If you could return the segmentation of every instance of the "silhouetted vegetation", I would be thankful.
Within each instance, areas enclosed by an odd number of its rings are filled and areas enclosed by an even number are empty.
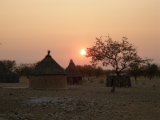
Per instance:
[[[139,57],[136,61],[136,62],[129,64],[129,67],[127,71],[128,71],[129,75],[134,77],[135,80],[137,80],[137,77],[143,76],[145,73],[146,69],[146,65],[153,60],[149,59],[142,60],[141,57],[140,59]]]
[[[28,76],[30,72],[37,63],[31,64],[25,64],[27,63],[23,64],[19,64],[19,65],[15,62],[17,61],[11,60],[4,60],[0,61],[6,68],[17,76],[20,77],[20,76],[24,76],[28,77]]]
[[[92,65],[95,66],[98,64],[96,63],[102,62],[102,65],[107,67],[109,65],[113,67],[113,71],[114,70],[116,75],[119,76],[128,68],[129,68],[132,63],[133,65],[138,63],[144,61],[138,56],[137,51],[133,44],[130,44],[127,39],[126,37],[123,37],[121,42],[112,40],[109,36],[108,36],[106,40],[104,41],[103,42],[102,37],[96,39],[95,45],[91,47],[86,49],[87,54],[86,57],[91,57],[92,60],[91,61]],[[113,89],[110,91],[115,92],[115,79],[113,82]]]
[[[146,71],[145,69],[146,73],[147,76],[150,80],[156,76],[159,76],[160,74],[160,70],[159,72],[160,68],[157,66],[159,65],[148,63],[146,67]]]
[[[6,68],[12,72],[14,72],[16,68],[16,64],[17,66],[16,61],[12,60],[3,60],[1,61],[0,62],[4,65],[5,65]]]
[[[87,77],[88,81],[89,80],[91,76],[99,77],[100,76],[105,74],[103,69],[101,68],[103,67],[98,66],[100,67],[95,67],[91,65],[84,65],[80,66],[82,65],[78,65],[76,66],[82,74],[83,78],[86,77]]]
[[[0,61],[0,83],[14,83],[19,82],[18,76],[13,72],[13,71],[15,67],[16,62],[15,61],[3,60],[4,61]]]
[[[130,64],[127,68],[128,69],[123,70],[122,75],[126,75],[133,76],[135,79],[136,81],[137,77],[139,77],[143,76],[149,78],[150,80],[155,77],[160,77],[160,66],[156,64],[152,63],[145,62],[150,60],[141,60],[141,61]],[[97,78],[103,76],[111,76],[116,75],[116,71],[114,69],[112,70],[105,70],[100,66],[95,66],[84,64],[86,65],[78,65],[76,66],[82,74],[83,78],[87,78],[87,80],[92,80],[89,78],[93,77]],[[17,64],[15,60],[4,60],[0,61],[6,68],[17,76],[19,77],[24,76],[28,77],[30,72],[35,66],[35,65],[39,63],[40,62],[35,63],[31,63],[29,64],[25,63]],[[104,83],[104,80],[103,81]]]
[[[33,68],[34,68],[35,64],[21,64],[17,66],[15,70],[15,73],[19,76],[24,76],[29,77],[29,74]]]

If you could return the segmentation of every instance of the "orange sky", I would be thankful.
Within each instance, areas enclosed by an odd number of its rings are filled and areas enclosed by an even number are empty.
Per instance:
[[[146,57],[154,59],[154,63],[160,64],[160,54],[159,56],[160,48],[160,0],[0,0],[0,43],[3,43],[0,46],[0,60],[6,59],[15,60],[19,63],[33,63],[43,59],[46,54],[47,54],[47,50],[51,50],[51,54],[54,59],[64,68],[68,66],[70,58],[76,63],[81,65],[88,64],[90,60],[79,54],[81,48],[91,47],[94,43],[96,37],[105,36],[109,34],[114,40],[120,40],[124,36],[128,36],[130,43],[133,43],[138,49],[139,55],[144,58]]]

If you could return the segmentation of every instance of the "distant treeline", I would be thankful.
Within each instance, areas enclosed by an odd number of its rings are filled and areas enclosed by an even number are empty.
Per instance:
[[[160,65],[150,63],[146,63],[146,64],[139,66],[134,65],[129,67],[129,68],[122,73],[123,75],[127,75],[131,76],[135,78],[135,80],[139,77],[143,76],[148,78],[151,79],[155,77],[160,77]],[[17,62],[13,60],[1,60],[0,63],[4,64],[8,70],[9,70],[14,73],[18,76],[27,76],[28,78],[30,71],[40,62],[29,64],[25,63],[19,64],[15,63]],[[76,67],[78,68],[81,73],[83,77],[83,78],[87,77],[89,81],[90,77],[98,77],[103,76],[116,75],[114,70],[104,70],[101,66],[95,67],[91,65],[77,65]]]
[[[122,75],[126,75],[131,76],[135,78],[136,81],[138,79],[136,78],[143,76],[149,78],[150,80],[155,77],[160,77],[160,66],[156,64],[147,63],[147,64],[139,66],[134,66],[130,67],[121,74]],[[98,77],[103,75],[104,77],[104,75],[107,76],[113,75],[117,76],[116,75],[114,70],[105,70],[101,68],[103,67],[98,66],[100,67],[94,67],[90,65],[77,65],[77,67],[82,74],[84,79],[84,77],[87,77],[88,79],[92,76]]]
[[[17,64],[16,61],[12,60],[1,60],[0,63],[3,63],[1,64],[5,65],[6,68],[10,71],[18,76],[18,77],[23,76],[27,76],[28,77],[30,72],[35,66],[37,63],[29,64],[24,63],[20,64]]]

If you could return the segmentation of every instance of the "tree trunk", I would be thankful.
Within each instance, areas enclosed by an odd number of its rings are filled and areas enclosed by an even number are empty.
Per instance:
[[[113,79],[113,85],[111,91],[112,92],[114,93],[115,91],[115,79]]]
[[[137,75],[134,75],[135,82],[137,79]]]
[[[113,79],[113,85],[111,91],[112,92],[114,93],[115,91],[116,83],[116,79]],[[120,73],[117,71],[116,72],[118,79],[119,80]]]

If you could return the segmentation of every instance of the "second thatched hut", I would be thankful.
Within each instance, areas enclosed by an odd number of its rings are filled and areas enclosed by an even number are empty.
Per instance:
[[[74,60],[70,60],[70,62],[68,66],[65,70],[66,71],[68,75],[67,76],[67,84],[73,85],[76,84],[82,84],[82,75],[75,65],[73,61]]]
[[[53,89],[63,89],[67,87],[67,74],[63,68],[51,57],[50,52],[49,50],[48,53],[42,61],[35,66],[35,67],[31,72],[29,78],[29,87],[32,88],[43,88],[48,89],[46,88]]]

